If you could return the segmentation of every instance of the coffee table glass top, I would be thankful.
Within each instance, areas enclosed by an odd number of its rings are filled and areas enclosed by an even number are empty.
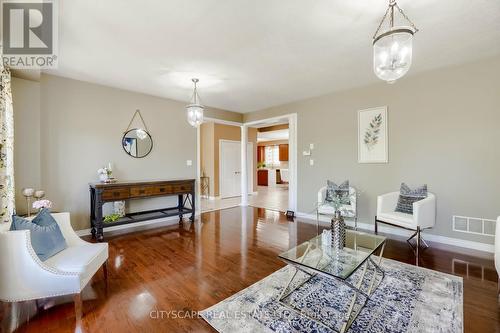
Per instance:
[[[300,269],[312,270],[318,273],[329,275],[337,278],[346,279],[355,271],[376,251],[385,243],[386,238],[382,236],[351,230],[346,230],[346,244],[343,250],[337,251],[332,248],[329,237],[325,235],[331,231],[327,229],[325,232],[279,255],[279,258],[290,264]]]

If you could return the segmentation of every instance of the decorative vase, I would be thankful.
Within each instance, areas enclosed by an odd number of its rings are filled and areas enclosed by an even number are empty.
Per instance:
[[[101,182],[106,182],[108,180],[108,176],[107,173],[102,173],[104,174],[99,174],[99,178]]]
[[[345,224],[344,218],[342,217],[341,212],[337,210],[334,216],[331,220],[331,245],[334,250],[340,250],[344,249],[346,237]]]
[[[125,208],[125,201],[117,201],[113,203],[114,207],[114,213],[120,216],[120,217],[124,217],[126,215]]]

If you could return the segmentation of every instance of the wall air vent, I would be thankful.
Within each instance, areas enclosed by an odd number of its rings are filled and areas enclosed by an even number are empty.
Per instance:
[[[455,231],[470,234],[486,236],[490,236],[495,237],[495,232],[496,222],[495,220],[480,218],[453,215],[453,231]]]

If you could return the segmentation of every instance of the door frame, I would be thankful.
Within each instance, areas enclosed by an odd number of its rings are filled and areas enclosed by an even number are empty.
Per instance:
[[[248,127],[253,127],[261,125],[270,124],[277,122],[287,121],[289,126],[289,188],[288,209],[297,213],[297,181],[298,177],[297,166],[297,154],[298,150],[297,141],[297,113],[293,113],[289,114],[286,114],[279,116],[261,119],[244,123],[241,130],[248,131]]]
[[[288,204],[289,210],[296,212],[298,208],[297,203],[297,197],[298,185],[297,187],[298,173],[297,165],[298,157],[298,148],[297,144],[298,130],[297,132],[298,120],[297,113],[292,113],[279,116],[267,118],[246,122],[240,122],[230,121],[209,117],[205,117],[205,121],[235,126],[240,127],[242,135],[244,131],[248,132],[248,127],[253,127],[265,123],[283,120],[288,120],[289,128],[289,200]],[[197,132],[197,161],[196,182],[197,212],[201,212],[200,184],[199,180],[201,176],[201,171],[200,128],[198,125]]]
[[[222,162],[223,162],[221,153],[222,143],[226,142],[231,143],[239,143],[241,146],[241,141],[234,140],[220,139],[219,140],[219,192],[219,196],[221,199],[226,198],[231,198],[229,197],[223,197],[222,194]],[[253,183],[254,179],[253,177],[253,173],[250,173],[250,177],[249,182],[247,188],[251,188],[253,193]],[[248,163],[250,163],[250,170],[253,170],[253,154],[251,154],[252,158],[250,161],[247,161],[247,166],[248,168]],[[246,142],[248,143],[246,144],[251,146],[251,152],[253,152],[253,142]],[[241,164],[241,157],[240,159],[240,166]]]

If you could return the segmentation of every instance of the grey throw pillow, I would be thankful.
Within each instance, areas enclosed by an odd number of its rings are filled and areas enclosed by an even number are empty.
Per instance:
[[[350,187],[349,184],[349,180],[344,181],[344,182],[339,185],[329,180],[327,180],[327,186],[325,198],[325,202],[332,202],[335,197],[337,196],[341,197],[345,199],[345,203],[346,205],[350,205],[349,195],[349,191]]]
[[[31,221],[18,216],[13,216],[13,219],[10,230],[30,230],[31,244],[35,252],[40,259],[40,260],[44,261],[68,247],[67,244],[57,223],[50,214],[50,211],[44,209]]]
[[[423,199],[427,197],[427,185],[425,184],[412,190],[406,183],[402,183],[400,189],[400,193],[395,211],[408,214],[413,214],[413,203]]]

